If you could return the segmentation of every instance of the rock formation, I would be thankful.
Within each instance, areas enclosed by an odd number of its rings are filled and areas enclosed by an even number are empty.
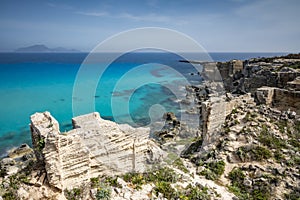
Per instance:
[[[243,62],[238,60],[234,60],[227,62],[221,62],[217,63],[217,67],[224,83],[224,87],[228,92],[239,93],[246,93],[248,92],[255,93],[256,89],[265,86],[283,88],[285,88],[294,83],[292,83],[300,74],[299,68],[295,67],[297,69],[290,68],[287,66],[296,66],[300,61],[300,59],[289,59],[285,57],[276,59],[274,58],[251,59]]]
[[[149,139],[149,129],[143,128],[133,128],[127,125],[118,125],[113,122],[101,119],[98,113],[93,113],[73,118],[72,120],[74,129],[65,133],[60,133],[58,122],[47,112],[43,113],[37,113],[31,116],[31,126],[33,145],[39,162],[45,163],[45,167],[50,185],[62,190],[69,186],[73,187],[78,186],[94,177],[101,175],[109,175],[134,171],[145,171],[150,163],[159,162],[163,157],[163,153],[157,145]]]
[[[202,107],[201,111],[202,111],[201,115],[203,127],[203,131],[202,135],[203,141],[203,145],[202,145],[205,149],[209,148],[209,144],[214,142],[219,136],[219,132],[223,125],[227,116],[231,113],[233,109],[237,109],[239,107],[243,104],[247,104],[252,105],[254,104],[254,100],[251,96],[249,92],[248,94],[243,95],[230,99],[229,99],[224,96],[216,97],[212,97],[210,98],[206,101],[202,102]]]

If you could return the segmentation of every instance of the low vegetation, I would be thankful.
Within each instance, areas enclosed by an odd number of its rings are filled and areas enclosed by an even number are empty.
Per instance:
[[[296,188],[294,188],[289,192],[291,193],[287,193],[283,196],[285,196],[285,199],[292,200],[299,200],[300,198],[300,187]]]
[[[23,184],[29,184],[29,175],[35,166],[35,164],[33,161],[29,161],[31,162],[28,162],[26,167],[22,169],[19,173],[12,175],[5,179],[3,179],[1,184],[0,185],[0,197],[2,194],[2,198],[5,200],[12,200],[17,199],[17,191],[21,186]],[[2,176],[3,178],[6,174],[6,171],[4,170],[1,172],[3,173]],[[6,185],[6,187],[3,186]]]
[[[141,188],[143,184],[154,183],[155,187],[153,189],[154,194],[157,196],[160,194],[165,198],[170,199],[194,200],[199,199],[210,199],[210,195],[208,193],[208,188],[197,185],[193,185],[189,184],[188,186],[184,188],[176,187],[176,182],[180,180],[180,177],[171,169],[166,167],[162,168],[146,173],[129,173],[125,174],[122,178],[127,182],[131,183],[134,188],[137,189]],[[180,163],[181,167],[181,163],[178,159],[176,162]]]
[[[66,199],[70,200],[74,200],[81,199],[82,197],[82,192],[83,194],[82,188],[74,188],[70,190],[66,189],[64,190],[64,194],[66,198]]]
[[[186,173],[189,173],[189,171],[185,166],[182,160],[180,159],[182,158],[177,158],[172,164],[173,166],[177,168]]]
[[[287,147],[286,144],[286,142],[282,139],[278,137],[276,137],[271,131],[270,133],[268,129],[264,124],[262,127],[262,130],[258,139],[262,144],[269,147],[273,149],[282,149]]]
[[[262,146],[252,145],[248,145],[250,146],[243,146],[238,148],[236,152],[236,154],[240,159],[242,162],[255,161],[263,161],[272,157],[272,153],[266,147]]]
[[[221,161],[215,161],[207,163],[204,164],[205,169],[200,172],[199,174],[205,176],[205,178],[211,180],[215,180],[219,178],[224,172],[225,167],[225,163],[222,159]]]
[[[96,196],[95,194],[97,200],[109,200],[111,197],[111,188],[105,184],[102,184],[101,186],[97,188],[97,191]]]
[[[273,181],[273,177],[267,175],[263,176],[263,180],[262,178],[252,179],[251,181],[251,178],[246,176],[244,171],[240,168],[234,168],[229,174],[228,176],[231,182],[231,183],[228,187],[230,191],[234,193],[239,199],[244,200],[265,200],[270,199],[271,195],[271,189],[272,187],[271,182]],[[247,185],[246,185],[244,181],[249,181],[252,183]]]

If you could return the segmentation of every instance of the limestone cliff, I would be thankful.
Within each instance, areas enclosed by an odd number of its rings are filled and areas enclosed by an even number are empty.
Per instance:
[[[149,137],[149,129],[145,128],[133,128],[127,125],[119,125],[113,122],[101,119],[98,113],[93,113],[73,118],[73,123],[74,129],[68,132],[62,133],[60,132],[58,123],[48,111],[43,113],[36,113],[31,116],[31,126],[33,145],[39,162],[44,163],[50,185],[62,190],[66,188],[78,186],[94,177],[101,175],[110,175],[134,171],[145,171],[150,163],[159,162],[163,157],[163,153],[160,149]]]

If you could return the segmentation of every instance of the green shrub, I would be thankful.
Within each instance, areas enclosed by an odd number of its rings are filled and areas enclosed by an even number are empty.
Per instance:
[[[118,183],[117,179],[119,178],[117,177],[106,177],[105,179],[105,183],[109,184],[111,186],[121,188],[122,186]]]
[[[100,183],[100,181],[98,177],[94,177],[90,179],[92,189],[93,188],[98,187]]]
[[[245,186],[243,183],[246,177],[243,171],[239,168],[234,168],[228,175],[228,176],[231,181],[231,185],[227,188],[229,188],[229,191],[233,192],[239,199],[250,199]]]
[[[251,193],[253,199],[258,200],[266,200],[270,199],[271,195],[271,186],[269,182],[257,181],[255,184],[254,190],[252,191],[252,195]]]
[[[173,162],[173,166],[174,166],[182,171],[186,173],[189,173],[189,170],[184,166],[183,161],[179,158],[178,158]]]
[[[45,146],[45,142],[44,138],[40,138],[38,142],[37,143],[37,149],[38,151],[42,151]]]
[[[230,128],[229,127],[225,127],[224,130],[224,131],[226,134],[230,133]]]
[[[247,112],[244,118],[246,122],[249,121],[253,121],[253,119],[254,119],[259,115],[257,113],[253,112]]]
[[[257,113],[253,112],[251,112],[250,115],[252,118],[255,118],[259,115]]]
[[[3,200],[13,200],[18,199],[16,192],[10,191],[7,192],[3,194],[5,195],[2,196]]]
[[[257,180],[253,182],[252,181],[253,185],[248,188],[243,184],[246,177],[246,176],[243,171],[239,168],[235,168],[228,174],[229,178],[231,181],[231,185],[228,186],[229,190],[235,194],[239,199],[248,200],[266,200],[270,198],[271,194],[271,183],[275,181],[275,180],[274,176],[267,174],[263,174],[265,175],[261,176],[268,180],[266,181]]]
[[[293,156],[292,159],[295,167],[296,166],[300,166],[300,157],[298,156]]]
[[[133,185],[135,189],[141,189],[141,187],[146,181],[142,173],[138,173],[130,172],[132,173],[127,173],[123,175],[123,179],[127,182],[131,182]]]
[[[285,158],[283,154],[282,154],[280,150],[276,150],[274,154],[274,157],[276,161],[280,163],[280,162],[284,161],[284,157]]]
[[[210,196],[207,191],[208,191],[208,188],[206,187],[202,188],[202,189],[197,186],[192,186],[190,183],[183,191],[181,195],[180,196],[181,198],[179,199],[186,199],[183,197],[187,197],[187,199],[192,200],[199,200],[199,199],[203,200],[207,200],[211,199]]]
[[[168,199],[176,199],[178,195],[176,192],[176,190],[172,187],[170,182],[161,181],[157,182],[156,182],[154,190],[157,196],[159,192],[160,193],[164,196],[162,197],[164,197]]]
[[[154,177],[155,175],[155,180],[160,181],[170,182],[173,183],[177,182],[178,178],[179,178],[177,174],[176,174],[174,170],[167,167],[163,167],[165,168],[161,168],[153,172]]]
[[[287,121],[283,120],[280,120],[276,122],[276,124],[280,132],[283,133],[285,132],[285,127],[287,127]]]
[[[111,196],[111,188],[103,184],[101,186],[97,188],[96,199],[99,200],[103,199],[105,200],[109,200]]]
[[[300,143],[297,139],[293,138],[292,138],[288,140],[288,143],[294,147],[298,149],[300,149]]]
[[[229,178],[235,186],[235,184],[242,185],[243,182],[246,176],[245,175],[243,171],[239,168],[234,168],[228,175]]]
[[[74,188],[70,190],[65,189],[64,191],[65,197],[69,200],[77,200],[81,198],[82,196],[82,189],[80,188]]]
[[[262,146],[258,146],[254,145],[255,146],[243,146],[238,148],[236,152],[237,156],[238,155],[242,162],[253,161],[263,161],[264,159],[268,159],[272,157],[272,155],[270,151],[266,148]]]
[[[129,182],[133,184],[136,189],[141,189],[141,186],[146,183],[151,182],[166,182],[175,183],[178,179],[179,178],[177,174],[176,174],[174,170],[167,167],[162,167],[164,168],[161,168],[144,173],[137,173],[133,172],[124,174],[122,177],[126,182]]]
[[[17,196],[17,191],[20,187],[21,184],[28,184],[29,182],[28,173],[27,175],[28,166],[26,166],[22,171],[16,174],[12,175],[7,178],[9,179],[4,181],[6,182],[10,185],[9,186],[5,191],[5,192],[2,197],[3,197],[4,200],[8,199],[9,200],[19,199],[15,196]],[[0,186],[0,191],[1,189],[1,184]],[[29,163],[30,165],[30,162]]]
[[[211,180],[215,180],[219,178],[224,172],[225,167],[225,163],[222,159],[221,161],[206,163],[205,165],[206,169],[202,170],[199,174],[205,176],[205,178]]]
[[[271,148],[278,149],[286,148],[286,142],[280,138],[275,137],[273,134],[269,133],[261,133],[259,137],[259,142],[263,143],[262,144]]]
[[[265,159],[271,158],[272,156],[271,152],[266,148],[262,146],[255,146],[252,150],[254,160],[259,161],[261,161]]]
[[[300,188],[296,189],[298,188],[293,189],[290,193],[286,194],[285,193],[285,198],[289,200],[299,200],[300,198]]]
[[[232,109],[231,115],[232,114],[236,114],[238,112],[237,108],[236,108]]]

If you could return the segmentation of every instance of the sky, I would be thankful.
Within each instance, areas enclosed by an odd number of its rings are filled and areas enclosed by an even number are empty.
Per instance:
[[[191,37],[204,47],[208,52],[300,52],[300,0],[294,0],[129,0],[91,0],[87,1],[71,0],[0,0],[0,51],[11,51],[18,48],[38,44],[43,44],[51,48],[62,47],[84,51],[90,51],[102,41],[111,36],[130,29],[146,27],[158,27],[172,29],[183,33]]]

